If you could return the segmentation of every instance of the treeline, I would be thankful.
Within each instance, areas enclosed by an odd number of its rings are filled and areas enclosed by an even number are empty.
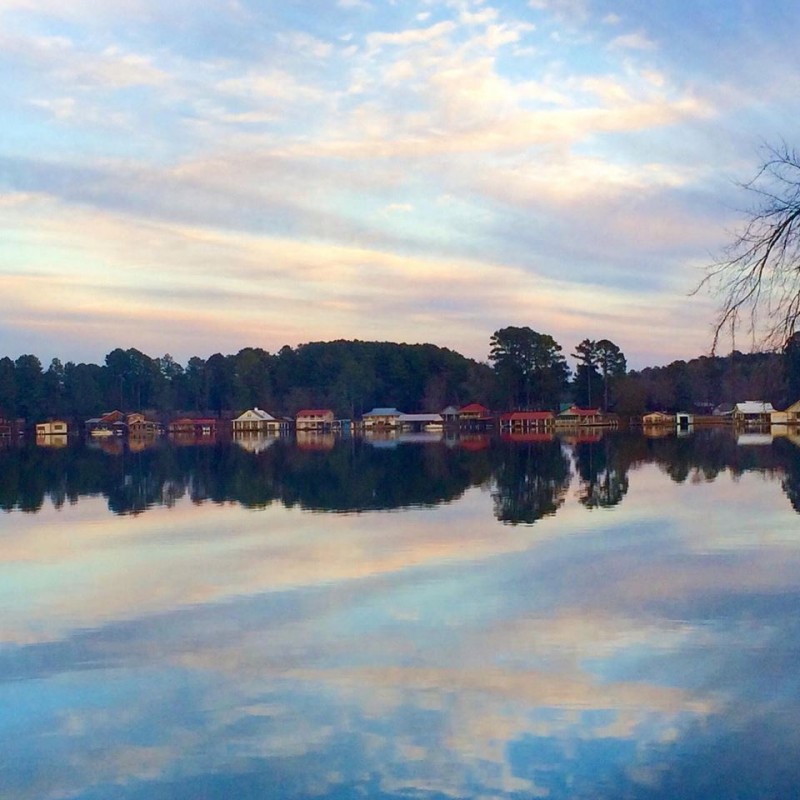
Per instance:
[[[800,399],[800,365],[794,363],[787,353],[743,353],[735,351],[726,357],[704,356],[687,361],[678,360],[662,367],[654,367],[627,373],[615,386],[615,407],[620,415],[629,415],[651,410],[708,412],[717,406],[749,400],[761,400],[772,403],[776,408],[783,408]]]
[[[429,344],[413,345],[384,342],[335,341],[303,344],[295,348],[285,346],[276,355],[259,348],[245,348],[232,355],[215,354],[206,359],[192,356],[184,366],[168,354],[155,359],[134,348],[111,350],[102,365],[52,360],[46,370],[36,355],[0,358],[0,416],[32,420],[54,416],[83,420],[113,408],[147,410],[166,415],[183,412],[222,415],[258,406],[275,414],[292,415],[304,407],[329,407],[342,417],[356,417],[378,405],[395,406],[404,410],[439,409],[450,403],[463,404],[475,398],[491,398],[493,379],[491,368],[448,349]]]
[[[111,350],[102,364],[62,362],[55,357],[46,369],[35,354],[0,358],[0,417],[36,420],[59,416],[76,422],[112,409],[145,410],[165,417],[179,413],[227,416],[257,406],[277,415],[293,415],[304,407],[332,408],[338,416],[356,418],[376,406],[394,406],[406,412],[439,411],[446,406],[478,401],[498,411],[525,408],[557,409],[561,402],[615,411],[623,418],[635,417],[649,410],[708,412],[717,405],[749,399],[766,400],[781,408],[800,398],[800,343],[794,336],[783,353],[734,353],[724,357],[701,357],[637,371],[626,371],[624,354],[613,342],[584,340],[575,346],[576,371],[570,372],[560,346],[552,337],[523,328],[504,328],[490,338],[490,364],[478,362],[449,349],[427,344],[351,341],[316,342],[283,348],[275,354],[249,346],[230,356],[217,353],[206,359],[194,356],[183,366],[168,354],[153,358],[134,348]]]
[[[112,512],[122,514],[139,513],[156,506],[172,506],[185,497],[193,502],[238,503],[251,509],[275,503],[320,511],[358,511],[439,505],[456,499],[472,486],[488,487],[496,519],[512,524],[531,523],[559,511],[570,489],[587,510],[622,504],[629,490],[629,472],[646,463],[655,464],[676,483],[714,479],[724,472],[737,476],[749,471],[780,474],[784,490],[795,510],[800,511],[800,453],[789,441],[779,439],[773,447],[740,447],[728,430],[710,429],[685,438],[647,439],[637,434],[622,433],[573,444],[571,455],[560,441],[515,442],[486,437],[479,450],[442,443],[376,448],[363,439],[339,440],[331,450],[306,450],[287,439],[278,440],[264,452],[252,453],[224,440],[209,446],[176,447],[156,446],[138,453],[122,448],[114,456],[79,441],[69,448],[0,447],[0,511],[39,511],[47,499],[57,508],[85,497],[105,497]]]

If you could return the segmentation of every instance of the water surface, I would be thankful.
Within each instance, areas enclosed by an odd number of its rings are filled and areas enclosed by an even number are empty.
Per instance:
[[[789,438],[742,440],[722,432],[650,441],[638,436],[552,440],[366,441],[361,439],[230,443],[135,450],[120,445],[4,448],[0,455],[0,742],[0,796],[12,798],[155,799],[238,798],[756,798],[796,796],[800,780],[800,517],[800,451]]]

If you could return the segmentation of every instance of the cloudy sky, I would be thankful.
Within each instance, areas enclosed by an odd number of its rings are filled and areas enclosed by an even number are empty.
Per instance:
[[[747,202],[734,185],[754,174],[764,142],[791,141],[800,109],[796,33],[800,7],[789,0],[676,0],[648,3],[632,0],[179,0],[0,0],[0,273],[2,354],[99,361],[117,345],[177,358],[338,338],[429,341],[484,360],[493,330],[522,324],[553,335],[569,353],[583,337],[614,339],[635,368],[707,352],[715,299],[689,295],[710,259],[721,250]]]

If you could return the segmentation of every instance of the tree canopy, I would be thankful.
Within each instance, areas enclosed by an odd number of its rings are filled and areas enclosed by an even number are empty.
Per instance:
[[[0,417],[35,419],[56,416],[85,419],[116,408],[123,411],[147,410],[164,414],[182,413],[235,414],[255,406],[280,414],[293,415],[303,407],[329,407],[342,417],[357,416],[377,405],[394,405],[406,411],[439,410],[449,404],[464,404],[473,400],[490,403],[493,388],[491,368],[446,348],[428,344],[406,344],[339,340],[287,346],[274,355],[260,348],[247,347],[234,354],[216,353],[205,359],[194,355],[183,368],[169,353],[155,359],[134,348],[116,348],[107,354],[102,365],[52,361],[47,371],[34,354],[0,358]]]
[[[183,367],[169,353],[155,359],[133,348],[112,350],[101,364],[62,362],[55,357],[45,370],[38,356],[0,357],[0,418],[26,418],[30,423],[57,416],[78,422],[113,409],[155,412],[163,417],[190,414],[232,416],[256,405],[276,415],[292,415],[304,407],[330,407],[338,416],[357,418],[376,405],[391,405],[408,412],[441,410],[446,406],[478,401],[499,412],[525,408],[557,411],[561,401],[591,407],[602,405],[626,419],[651,410],[708,412],[715,406],[751,398],[763,399],[781,408],[800,399],[800,332],[787,339],[782,352],[743,353],[735,350],[727,356],[706,356],[626,373],[626,358],[614,341],[584,339],[573,347],[573,356],[578,362],[574,381],[567,383],[569,372],[560,346],[552,336],[524,327],[510,327],[497,330],[490,339],[489,363],[478,362],[449,349],[432,345],[338,340],[282,347],[276,354],[251,346],[233,354],[216,353],[207,359],[193,355]]]
[[[534,331],[529,327],[508,326],[495,332],[490,339],[490,359],[504,391],[506,403],[518,408],[552,408],[557,406],[566,388],[569,371],[561,347],[552,336]]]

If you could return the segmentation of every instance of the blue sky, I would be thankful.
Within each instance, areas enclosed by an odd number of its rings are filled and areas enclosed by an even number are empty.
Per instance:
[[[0,318],[4,354],[98,361],[116,345],[178,358],[336,338],[430,341],[483,360],[493,330],[519,324],[553,335],[569,353],[583,337],[613,339],[636,368],[708,351],[715,298],[688,295],[741,219],[747,201],[734,184],[754,174],[764,142],[791,141],[800,104],[794,81],[800,57],[789,38],[800,20],[800,8],[789,2],[594,2],[590,0],[337,0],[162,2],[155,0],[0,0],[0,220],[0,293],[11,299]]]

